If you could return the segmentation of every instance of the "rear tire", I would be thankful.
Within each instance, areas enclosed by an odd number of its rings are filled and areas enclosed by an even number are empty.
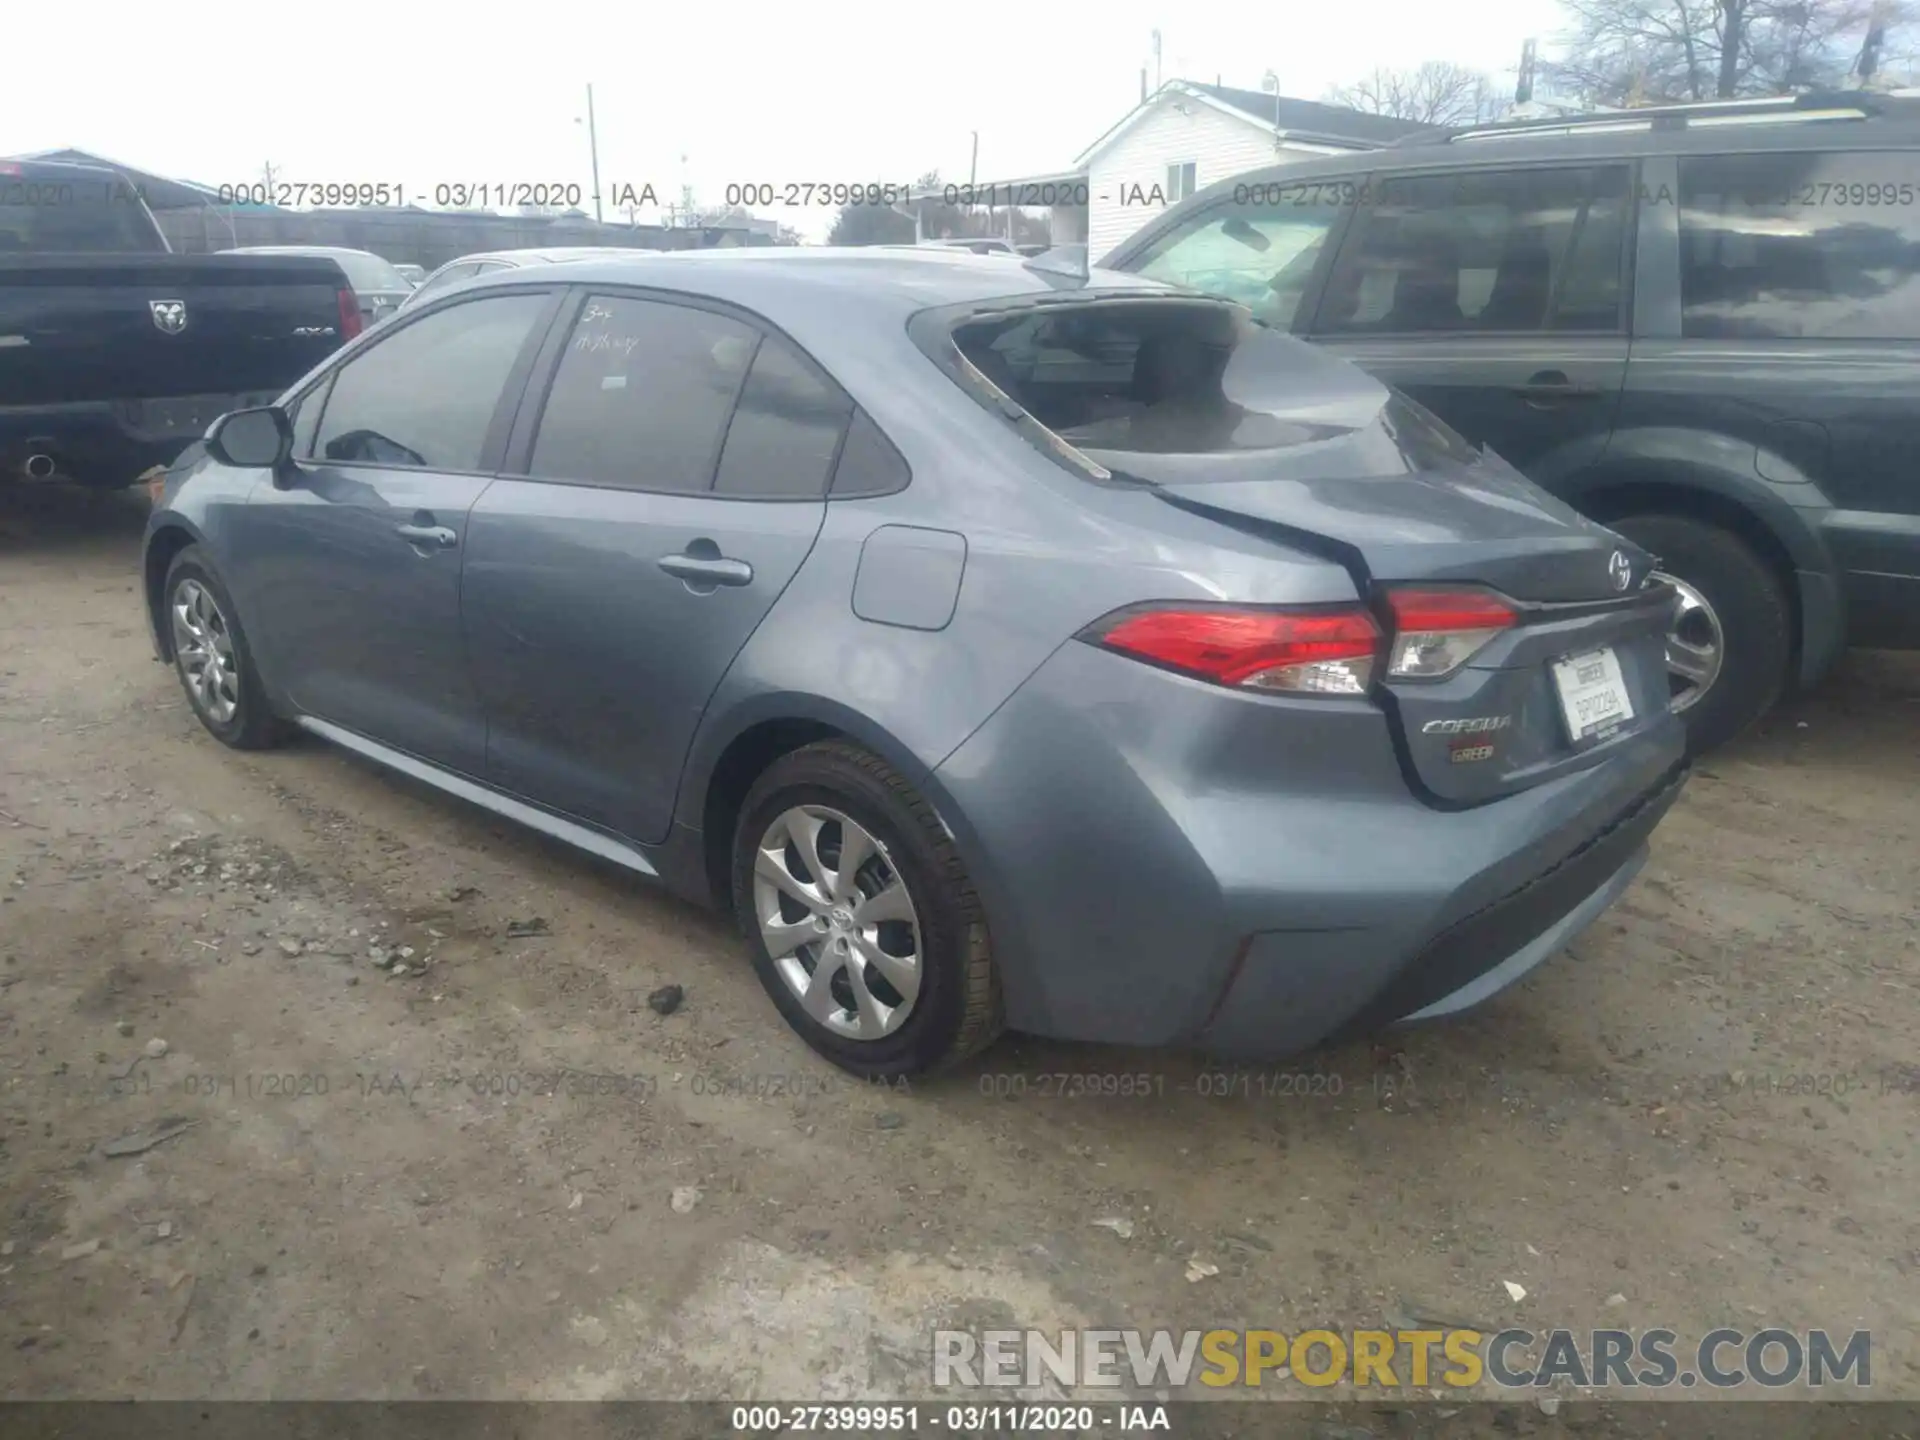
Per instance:
[[[822,1056],[863,1079],[890,1079],[947,1067],[987,1047],[1003,1029],[1002,1006],[985,917],[956,847],[934,809],[906,780],[876,755],[845,741],[810,744],[775,761],[751,787],[741,810],[733,842],[732,898],[756,972],[783,1018]],[[843,882],[840,872],[851,845],[862,855]]]
[[[188,545],[172,558],[163,587],[161,621],[167,632],[175,670],[191,708],[206,729],[225,745],[244,750],[269,748],[286,740],[287,728],[270,710],[232,599],[199,545]]]
[[[1708,609],[1683,621],[1681,637],[1696,642],[1713,626],[1719,637],[1718,671],[1682,711],[1690,754],[1702,755],[1729,741],[1768,712],[1786,689],[1793,642],[1793,624],[1786,587],[1773,567],[1743,540],[1717,525],[1677,515],[1640,514],[1609,522],[1610,527],[1658,557],[1658,569],[1689,587]],[[1677,693],[1683,685],[1675,676]]]

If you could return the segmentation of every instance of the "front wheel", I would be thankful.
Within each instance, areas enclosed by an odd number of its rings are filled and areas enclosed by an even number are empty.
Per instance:
[[[807,746],[776,761],[750,789],[739,819],[733,845],[732,895],[758,977],[784,1018],[819,1054],[862,1078],[889,1079],[954,1064],[990,1044],[1001,1028],[1001,1003],[985,918],[953,841],[931,805],[883,760],[856,746],[835,740]]]
[[[164,619],[175,668],[186,697],[203,726],[222,743],[238,749],[264,749],[283,739],[284,729],[268,706],[233,602],[199,546],[190,544],[172,559],[163,587]]]
[[[1646,513],[1610,522],[1610,527],[1658,557],[1658,572],[1680,590],[1681,607],[1666,644],[1672,706],[1686,725],[1690,754],[1704,754],[1734,737],[1770,710],[1786,688],[1794,632],[1786,590],[1774,568],[1742,539],[1713,524],[1681,516]]]

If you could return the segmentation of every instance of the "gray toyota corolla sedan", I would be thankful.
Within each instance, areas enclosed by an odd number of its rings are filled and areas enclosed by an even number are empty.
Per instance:
[[[735,913],[772,1001],[811,1046],[856,1074],[895,1077],[967,1055],[1007,1028],[1266,1058],[1381,1024],[1453,1013],[1490,996],[1568,942],[1626,887],[1684,777],[1682,728],[1668,713],[1662,639],[1675,599],[1645,553],[1580,517],[1355,367],[1256,324],[1239,306],[1133,278],[943,252],[758,251],[601,258],[473,279],[348,344],[272,407],[226,415],[167,478],[146,536],[145,577],[155,642],[214,737],[250,749],[302,729]]]

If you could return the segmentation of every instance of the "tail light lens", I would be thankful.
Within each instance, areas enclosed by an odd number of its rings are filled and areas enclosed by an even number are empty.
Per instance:
[[[1086,637],[1108,649],[1223,685],[1259,691],[1345,695],[1363,695],[1370,684],[1383,637],[1371,614],[1362,607],[1243,608],[1239,607],[1158,606],[1129,608],[1103,621]]]
[[[1388,674],[1396,678],[1440,678],[1455,672],[1494,637],[1517,622],[1518,614],[1510,605],[1488,592],[1466,588],[1392,589],[1386,597],[1396,625],[1389,649]]]
[[[355,292],[350,289],[342,289],[337,292],[340,330],[343,340],[349,340],[359,335],[363,328],[363,320]]]

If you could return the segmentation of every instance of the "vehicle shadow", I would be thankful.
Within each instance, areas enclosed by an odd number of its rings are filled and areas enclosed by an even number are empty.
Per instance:
[[[0,481],[0,555],[60,556],[76,560],[124,552],[132,561],[149,514],[150,502],[144,489],[103,490],[60,482],[22,481]]]

